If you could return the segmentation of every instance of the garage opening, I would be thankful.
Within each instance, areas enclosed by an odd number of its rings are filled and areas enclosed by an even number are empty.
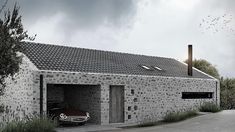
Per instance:
[[[57,105],[59,105],[68,109],[78,109],[82,111],[87,112],[89,113],[91,118],[87,121],[90,123],[100,124],[101,122],[101,104],[100,106],[101,100],[101,94],[100,85],[82,85],[62,84],[48,84],[47,87],[47,114],[49,114],[49,110]]]

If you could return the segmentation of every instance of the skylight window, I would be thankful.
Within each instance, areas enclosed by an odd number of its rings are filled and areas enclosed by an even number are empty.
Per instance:
[[[141,67],[147,70],[151,70],[152,69],[147,66],[143,65]]]
[[[160,71],[162,71],[162,69],[156,66],[154,66],[154,68]]]

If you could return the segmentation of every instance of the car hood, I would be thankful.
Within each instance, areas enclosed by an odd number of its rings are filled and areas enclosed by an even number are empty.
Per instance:
[[[67,116],[86,116],[86,112],[80,111],[81,110],[71,109],[66,109],[62,112]]]

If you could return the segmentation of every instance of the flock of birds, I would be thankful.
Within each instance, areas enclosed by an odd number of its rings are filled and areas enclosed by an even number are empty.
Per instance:
[[[211,15],[209,15],[201,20],[200,25],[199,23],[199,28],[201,28],[202,32],[203,33],[208,32],[208,31],[213,33],[213,34],[221,32],[225,32],[224,31],[229,33],[229,35],[235,36],[235,22],[233,22],[233,16],[230,14],[222,14],[224,15],[215,17]]]

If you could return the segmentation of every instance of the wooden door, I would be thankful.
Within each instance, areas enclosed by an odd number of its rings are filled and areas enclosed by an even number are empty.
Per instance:
[[[109,98],[110,96],[109,100],[110,98],[109,107],[109,122],[112,123],[120,123],[124,122],[124,86],[110,86],[110,93]]]

